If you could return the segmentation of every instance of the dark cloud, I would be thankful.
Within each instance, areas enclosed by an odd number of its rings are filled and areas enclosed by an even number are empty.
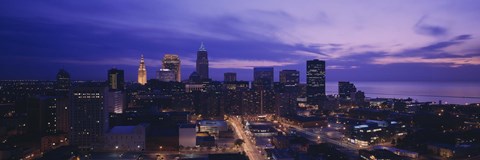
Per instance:
[[[472,36],[470,35],[459,35],[452,39],[447,41],[438,42],[421,48],[418,50],[429,51],[438,51],[438,50],[446,48],[451,46],[456,45],[463,43],[467,40],[471,39]]]
[[[440,26],[433,25],[427,24],[424,22],[427,17],[428,16],[424,16],[414,25],[414,29],[416,33],[424,35],[432,36],[436,37],[440,36],[444,36],[447,35],[448,31],[448,29],[444,27]]]

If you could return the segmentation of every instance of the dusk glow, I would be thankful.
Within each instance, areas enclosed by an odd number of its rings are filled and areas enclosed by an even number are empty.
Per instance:
[[[167,53],[178,54],[182,61],[183,77],[187,77],[195,68],[195,53],[201,42],[204,42],[210,57],[211,77],[215,80],[221,80],[223,72],[230,70],[238,72],[240,80],[252,80],[251,69],[256,66],[273,66],[277,72],[283,69],[296,69],[305,74],[305,60],[317,58],[328,61],[328,69],[333,70],[327,77],[328,81],[345,80],[366,81],[370,80],[447,81],[480,81],[480,74],[469,74],[480,69],[479,26],[480,5],[479,1],[367,1],[357,2],[305,1],[301,3],[284,1],[266,1],[246,3],[242,1],[208,1],[144,1],[140,2],[122,1],[111,3],[107,1],[57,2],[5,2],[0,7],[0,42],[1,56],[0,73],[7,79],[51,79],[57,68],[64,68],[73,72],[72,77],[80,79],[103,79],[105,70],[114,66],[125,70],[126,80],[135,81],[139,54],[144,54],[149,78],[160,68],[163,55]],[[15,70],[10,70],[8,66],[23,66]],[[419,71],[410,74],[412,68]],[[394,76],[385,72],[397,72]],[[305,82],[305,77],[301,75],[301,81]],[[41,65],[43,71],[37,71]],[[403,75],[413,75],[407,78]]]
[[[480,160],[480,0],[306,0],[298,1],[276,0],[179,0],[135,0],[19,1],[11,0],[0,3],[0,160],[388,160]]]

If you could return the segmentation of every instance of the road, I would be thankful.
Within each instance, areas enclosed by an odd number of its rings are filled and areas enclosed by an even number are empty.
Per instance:
[[[245,143],[242,145],[243,149],[246,153],[250,160],[263,160],[265,159],[263,155],[262,157],[260,150],[258,150],[256,145],[251,142],[249,137],[245,134],[245,131],[242,124],[241,123],[238,119],[238,118],[232,116],[232,117],[229,118],[228,122],[230,122],[233,127],[235,131],[235,132],[240,139],[244,140]]]
[[[347,154],[347,156],[351,159],[357,159],[359,155],[358,154],[358,149],[362,149],[357,146],[352,144],[343,142],[342,140],[338,140],[330,138],[323,132],[321,131],[318,133],[293,125],[292,125],[285,123],[280,123],[284,126],[288,127],[292,127],[296,129],[297,133],[303,136],[311,141],[318,142],[324,142],[329,143],[335,145],[338,150],[342,152]]]

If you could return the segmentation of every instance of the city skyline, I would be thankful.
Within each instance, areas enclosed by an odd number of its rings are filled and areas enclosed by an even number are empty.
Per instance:
[[[249,1],[234,0],[230,1],[207,0],[197,1],[160,1],[156,0],[128,1],[85,0],[81,1],[8,1],[0,3],[0,125],[0,160],[78,160],[82,159],[103,160],[287,160],[376,160],[380,159],[401,160],[480,160],[480,29],[480,0],[435,0],[421,1],[409,0],[281,1],[277,0]]]
[[[182,61],[182,80],[196,70],[195,62],[198,46],[202,41],[208,46],[209,56],[210,77],[214,80],[222,80],[224,72],[236,72],[238,80],[252,80],[252,67],[273,67],[277,75],[280,70],[291,69],[298,70],[301,75],[305,74],[305,60],[318,59],[327,61],[328,81],[479,81],[480,76],[473,73],[480,69],[479,49],[475,44],[479,43],[476,17],[480,3],[473,1],[440,1],[416,3],[415,7],[411,7],[412,1],[379,2],[367,1],[362,4],[341,4],[334,2],[311,2],[291,4],[284,2],[272,6],[269,2],[260,2],[253,4],[241,4],[241,2],[215,3],[211,1],[201,2],[183,2],[177,3],[148,1],[142,4],[121,2],[115,4],[86,2],[81,5],[74,5],[69,2],[54,3],[32,2],[26,5],[14,1],[2,6],[0,21],[4,24],[0,28],[2,56],[0,70],[3,79],[34,79],[53,80],[58,69],[63,68],[69,72],[74,80],[103,80],[105,71],[113,67],[125,70],[125,81],[136,81],[139,55],[144,53],[148,79],[153,79],[161,65],[162,56],[166,53],[177,53]],[[305,75],[300,77],[300,82],[306,83]],[[12,71],[9,66],[22,66]],[[191,9],[201,5],[202,9]],[[42,71],[38,70],[38,66],[42,66]]]

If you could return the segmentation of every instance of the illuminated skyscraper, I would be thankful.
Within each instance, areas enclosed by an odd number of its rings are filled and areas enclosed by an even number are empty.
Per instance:
[[[138,71],[138,83],[144,85],[146,84],[147,80],[147,75],[146,68],[143,55],[142,53],[140,63]]]
[[[165,54],[163,59],[162,62],[162,69],[168,69],[174,72],[175,74],[175,80],[178,82],[182,81],[181,80],[181,67],[180,69],[181,62],[178,56],[179,55],[171,54]]]
[[[208,54],[204,46],[203,42],[202,42],[200,47],[197,53],[196,67],[196,71],[200,76],[201,79],[208,79],[209,77],[209,69],[208,58]]]
[[[317,60],[319,59],[313,59],[315,60],[311,60],[307,61],[307,69],[306,67],[307,75],[307,103],[313,105],[320,105],[322,101],[325,97],[325,61]]]

